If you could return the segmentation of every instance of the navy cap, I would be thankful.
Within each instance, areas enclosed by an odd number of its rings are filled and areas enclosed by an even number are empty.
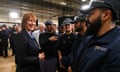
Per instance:
[[[52,25],[54,23],[50,20],[48,20],[43,23],[46,25]]]
[[[66,18],[63,22],[63,25],[71,24],[73,22],[70,18]]]
[[[79,16],[75,16],[74,19],[72,23],[81,22],[87,21],[86,20],[86,16],[85,15],[81,15]]]
[[[90,8],[87,10],[81,10],[82,12],[87,13],[88,13],[92,10],[96,8],[108,8],[112,10],[116,15],[117,19],[118,18],[120,17],[120,0],[100,0],[96,1],[93,1],[91,4]]]

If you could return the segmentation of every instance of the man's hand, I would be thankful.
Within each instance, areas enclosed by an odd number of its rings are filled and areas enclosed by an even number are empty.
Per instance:
[[[43,51],[42,53],[39,53],[39,59],[44,60],[45,59],[45,55]]]
[[[58,40],[58,37],[56,36],[53,36],[49,37],[50,42],[51,41],[55,41]]]
[[[68,72],[72,72],[72,69],[70,65],[68,68]]]

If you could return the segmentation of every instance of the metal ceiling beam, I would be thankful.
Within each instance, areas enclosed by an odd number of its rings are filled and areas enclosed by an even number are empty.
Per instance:
[[[27,2],[33,4],[42,6],[47,8],[56,9],[68,12],[70,11],[74,11],[75,8],[70,7],[66,5],[62,5],[49,2],[50,1],[37,0],[12,0],[13,1],[17,1],[18,3],[18,1],[22,3]],[[10,0],[10,1],[11,1],[11,0]]]

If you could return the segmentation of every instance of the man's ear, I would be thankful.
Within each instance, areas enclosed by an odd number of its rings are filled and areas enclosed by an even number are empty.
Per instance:
[[[105,10],[102,14],[102,20],[105,21],[111,18],[111,11],[109,10]]]

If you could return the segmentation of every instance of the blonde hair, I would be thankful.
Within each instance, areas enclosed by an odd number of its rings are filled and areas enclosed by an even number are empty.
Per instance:
[[[32,13],[28,13],[24,14],[24,15],[22,19],[22,24],[21,22],[22,26],[22,30],[23,28],[24,30],[27,23],[27,21],[31,18],[35,20],[36,22],[37,18],[36,20],[36,15],[35,15]]]

